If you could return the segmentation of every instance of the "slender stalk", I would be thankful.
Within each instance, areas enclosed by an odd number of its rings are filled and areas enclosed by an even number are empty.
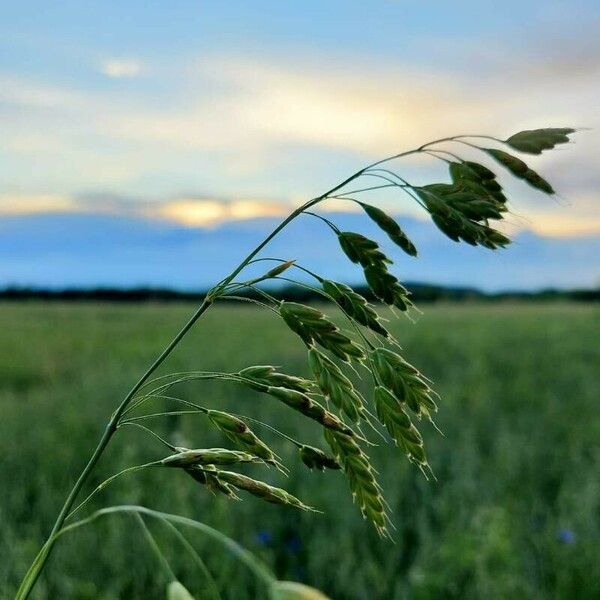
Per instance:
[[[178,581],[167,559],[163,553],[140,513],[134,513],[134,517],[143,531],[145,538],[149,545],[153,550],[167,577],[169,582],[174,581]]]
[[[117,429],[120,418],[137,392],[154,372],[159,368],[197,321],[209,308],[222,289],[228,285],[270,241],[292,221],[306,210],[326,199],[372,168],[393,160],[421,152],[430,145],[444,141],[452,141],[457,138],[444,138],[424,145],[419,148],[397,154],[377,161],[361,169],[323,194],[310,200],[296,209],[285,219],[224,279],[208,294],[196,311],[130,390],[111,417],[96,448],[67,497],[59,513],[47,540],[32,563],[17,592],[16,599],[21,600],[28,598],[54,547],[58,533],[61,529],[67,516],[87,479],[97,464]]]

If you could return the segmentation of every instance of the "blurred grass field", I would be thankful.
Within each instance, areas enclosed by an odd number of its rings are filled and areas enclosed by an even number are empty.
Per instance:
[[[373,448],[371,455],[380,473],[396,526],[394,545],[378,537],[353,506],[344,478],[338,473],[314,473],[301,465],[292,448],[265,432],[264,436],[294,468],[288,480],[269,470],[264,476],[324,511],[323,515],[303,514],[248,498],[236,503],[213,497],[183,474],[148,470],[113,483],[92,506],[133,503],[190,516],[219,528],[265,560],[281,578],[306,581],[338,600],[547,598],[568,599],[600,598],[600,308],[589,305],[549,304],[428,305],[416,325],[402,318],[394,328],[408,358],[432,378],[442,398],[437,421],[445,437],[422,425],[429,454],[438,481],[430,484],[393,448]],[[19,581],[49,528],[70,485],[86,461],[115,405],[193,309],[191,305],[0,304],[0,597],[12,598]],[[165,581],[133,518],[116,515],[62,539],[34,595],[36,599],[164,599]],[[269,313],[238,306],[210,310],[174,355],[167,370],[211,369],[232,370],[251,364],[278,363],[288,372],[307,373],[303,346]],[[321,443],[315,426],[280,409],[275,400],[229,384],[196,383],[181,389],[183,398],[280,422],[281,429],[307,442]],[[211,542],[195,534],[192,538],[227,599],[261,598],[261,592],[245,568]],[[92,484],[123,467],[165,455],[163,449],[135,429],[121,431],[100,464]],[[194,447],[226,444],[201,415],[147,422],[163,435]],[[151,525],[183,582],[200,598],[209,598],[205,581],[167,531]],[[154,404],[150,413],[165,406]]]

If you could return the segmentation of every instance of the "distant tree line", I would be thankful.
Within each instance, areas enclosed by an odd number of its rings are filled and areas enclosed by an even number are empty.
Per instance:
[[[186,301],[198,301],[204,297],[206,291],[183,291],[164,288],[139,287],[127,289],[103,287],[93,288],[42,289],[30,287],[8,287],[0,291],[0,300],[15,301],[38,300],[42,301],[81,302],[89,301],[100,302],[139,302],[158,301],[163,302]],[[475,288],[442,286],[416,283],[409,283],[404,286],[411,292],[413,301],[417,303],[480,301],[516,300],[523,301],[543,300],[548,301],[566,300],[582,302],[600,302],[600,287],[595,289],[577,289],[567,290],[547,289],[533,292],[517,291],[509,291],[493,293],[484,292]],[[271,294],[280,299],[303,302],[323,300],[321,296],[306,288],[291,285],[277,288],[268,288]],[[376,302],[369,287],[355,287],[356,291],[371,301]],[[255,292],[250,291],[242,295],[249,298],[258,297]]]

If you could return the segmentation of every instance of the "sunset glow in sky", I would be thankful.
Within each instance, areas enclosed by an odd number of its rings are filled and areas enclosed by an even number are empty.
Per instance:
[[[596,2],[297,2],[5,2],[0,29],[0,219],[10,215],[55,212],[143,215],[202,228],[227,220],[281,215],[303,200],[321,192],[370,161],[452,133],[486,133],[503,138],[521,129],[549,126],[590,127],[576,135],[576,143],[530,161],[541,174],[549,174],[560,196],[551,200],[523,186],[513,186],[516,201],[511,226],[554,236],[600,235],[600,5]],[[396,166],[410,180],[418,183],[445,169],[431,159],[407,159]],[[387,196],[381,201],[396,212],[418,215],[417,207]]]

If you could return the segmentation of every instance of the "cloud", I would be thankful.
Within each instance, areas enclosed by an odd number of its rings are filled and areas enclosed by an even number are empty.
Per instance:
[[[138,76],[142,71],[142,66],[140,62],[134,59],[116,58],[108,59],[101,64],[100,71],[105,75],[112,78],[129,78]]]
[[[77,202],[71,197],[55,194],[33,194],[5,193],[0,195],[0,216],[5,215],[17,215],[56,212],[71,212],[77,209]]]
[[[139,218],[176,223],[186,227],[203,229],[215,227],[227,222],[266,218],[283,219],[299,204],[283,200],[252,198],[219,198],[206,196],[145,199],[141,197],[126,197],[107,192],[98,192],[72,196],[56,194],[0,194],[0,216],[11,216],[56,213],[112,215],[122,217]],[[540,235],[556,238],[600,235],[600,206],[595,195],[575,196],[574,204],[583,210],[575,212],[571,207],[555,200],[527,211],[525,216],[518,214],[509,214],[504,222],[499,224],[501,229],[512,236],[523,230],[531,230]],[[315,211],[330,215],[343,214],[361,212],[356,204],[339,199],[327,201]],[[414,210],[399,210],[396,204],[377,203],[390,214],[399,217],[404,215],[424,221],[427,217],[423,211]]]
[[[523,63],[515,53],[499,57],[490,48],[483,58],[472,58],[472,64],[451,70],[431,64],[413,67],[408,64],[380,64],[334,59],[310,66],[293,57],[266,60],[259,57],[208,56],[168,72],[167,81],[158,81],[154,68],[141,90],[126,94],[112,86],[96,90],[70,90],[22,80],[0,80],[0,100],[22,108],[0,118],[11,163],[0,174],[12,188],[50,190],[94,189],[107,184],[124,195],[132,194],[131,207],[118,207],[99,197],[86,207],[76,198],[76,210],[137,211],[197,227],[228,219],[281,214],[280,203],[263,200],[240,200],[240,196],[285,198],[290,191],[319,193],[321,185],[363,163],[455,132],[488,132],[504,136],[519,129],[550,125],[600,125],[597,103],[600,86],[595,76],[594,61],[583,61],[580,52],[558,52],[564,62],[551,64],[557,53]],[[536,205],[536,197],[524,186],[516,187],[519,212],[535,215],[536,231],[598,231],[600,217],[588,200],[600,187],[600,137],[584,133],[577,135],[577,145],[532,158],[532,166],[548,177],[573,205],[557,211]],[[132,77],[142,72],[142,65],[134,59],[111,59],[101,65],[108,77]],[[444,166],[431,160],[426,164],[410,160],[401,165],[416,184]],[[328,174],[324,164],[332,164]]]
[[[239,220],[244,220],[263,217],[280,217],[291,211],[290,205],[282,202],[278,203],[270,201],[245,199],[226,201],[212,199],[178,199],[165,202],[158,207],[148,210],[147,214],[178,222],[184,225],[196,227],[204,227],[213,226],[226,221]]]

